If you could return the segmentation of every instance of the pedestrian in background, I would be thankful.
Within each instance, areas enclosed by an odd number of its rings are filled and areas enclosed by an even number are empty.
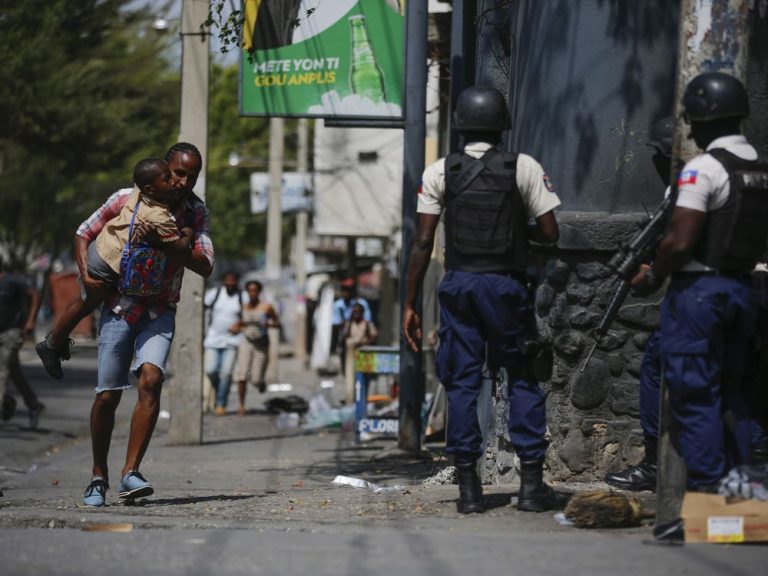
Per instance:
[[[341,338],[341,334],[345,325],[351,318],[353,306],[357,303],[363,307],[363,317],[365,321],[372,321],[372,316],[369,304],[365,298],[358,297],[355,283],[353,279],[349,278],[341,281],[340,292],[340,297],[335,300],[333,305],[332,326],[332,341],[334,346],[338,346],[342,373],[346,372],[346,346]]]
[[[28,410],[30,429],[37,429],[39,418],[46,407],[40,401],[23,373],[19,360],[19,351],[26,337],[30,337],[34,335],[35,319],[40,300],[38,291],[22,276],[6,272],[3,258],[0,259],[0,419],[6,421],[13,417],[17,404],[16,400],[7,387],[9,382],[13,381]]]
[[[225,415],[238,347],[241,341],[241,315],[244,296],[238,285],[239,277],[235,272],[228,272],[223,275],[221,287],[210,289],[204,296],[204,306],[208,311],[209,323],[204,340],[204,369],[216,394],[214,413],[218,416]]]
[[[237,384],[239,399],[239,414],[242,416],[246,414],[245,402],[246,398],[247,384],[252,383],[263,394],[266,390],[265,374],[268,364],[270,347],[269,328],[276,328],[280,326],[279,318],[274,308],[271,304],[260,299],[263,287],[260,282],[254,280],[246,283],[245,288],[249,300],[242,306],[241,318],[239,324],[239,330],[242,336],[237,353],[237,357],[234,373],[234,379]]]
[[[378,337],[378,330],[373,322],[365,319],[365,309],[361,303],[355,303],[352,307],[349,320],[345,321],[340,335],[340,346],[344,348],[345,353],[343,357],[346,364],[344,367],[346,402],[352,404],[355,398],[355,365],[356,351],[363,346],[371,345],[375,343]]]

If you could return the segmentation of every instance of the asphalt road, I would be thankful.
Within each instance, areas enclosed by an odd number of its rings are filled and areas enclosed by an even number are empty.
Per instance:
[[[167,440],[168,419],[161,419],[141,470],[156,487],[156,494],[129,507],[115,496],[116,477],[105,509],[84,509],[80,497],[89,479],[90,457],[87,422],[95,371],[95,349],[79,346],[62,382],[46,380],[30,349],[22,354],[26,368],[48,409],[37,432],[24,429],[27,420],[23,408],[12,421],[0,425],[0,573],[4,575],[41,574],[99,574],[118,575],[167,574],[371,575],[412,574],[463,576],[469,574],[554,575],[754,575],[763,573],[768,554],[764,546],[702,545],[666,546],[650,543],[650,527],[589,531],[558,525],[551,513],[520,513],[514,508],[515,486],[497,486],[486,489],[489,511],[482,515],[462,516],[455,512],[456,486],[421,486],[421,481],[430,474],[434,462],[400,457],[381,458],[393,442],[382,440],[356,446],[349,431],[336,429],[313,432],[277,428],[277,418],[262,409],[267,397],[250,391],[248,416],[204,417],[204,443],[199,446],[171,446]],[[318,389],[319,379],[293,360],[284,360],[279,380],[293,384],[292,392],[309,398]],[[127,392],[120,407],[110,460],[112,470],[119,470],[124,456],[128,420],[135,396]],[[404,487],[384,494],[331,484],[336,475],[364,478],[379,485]],[[93,531],[98,528],[130,530],[126,532]]]

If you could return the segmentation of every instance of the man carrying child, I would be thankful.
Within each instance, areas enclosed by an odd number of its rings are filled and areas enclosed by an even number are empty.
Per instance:
[[[167,163],[161,159],[145,159],[138,162],[133,172],[134,188],[118,215],[107,222],[94,241],[87,246],[87,274],[100,283],[83,284],[83,296],[72,303],[56,321],[53,330],[36,348],[46,370],[55,379],[62,379],[61,359],[70,359],[70,346],[69,335],[79,322],[96,309],[110,293],[117,292],[124,250],[129,249],[139,238],[145,242],[153,242],[169,254],[183,256],[190,248],[191,227],[179,228],[169,209],[178,192],[178,180],[172,176]],[[162,274],[162,264],[166,262],[164,252],[157,252],[156,257],[148,262]],[[160,286],[144,286],[143,290],[148,293],[159,291]]]
[[[124,390],[132,386],[128,378],[130,372],[138,378],[138,397],[132,416],[126,457],[118,490],[118,497],[131,499],[151,495],[155,490],[139,471],[139,466],[148,447],[158,416],[166,363],[174,334],[176,305],[179,300],[184,268],[206,277],[210,275],[214,262],[214,253],[209,231],[209,214],[205,203],[192,192],[202,167],[202,157],[196,147],[187,143],[178,143],[171,147],[165,157],[177,190],[168,207],[179,229],[191,228],[191,245],[175,252],[167,250],[168,260],[160,290],[156,295],[140,298],[112,291],[105,298],[99,328],[99,357],[97,393],[91,411],[91,431],[93,462],[92,478],[84,494],[84,505],[96,507],[104,506],[109,485],[108,457],[116,410]],[[75,239],[75,254],[87,298],[89,294],[106,288],[105,281],[90,275],[88,252],[90,246],[113,218],[119,216],[124,207],[137,197],[131,188],[116,192],[78,228]],[[151,242],[161,241],[160,234],[145,226],[140,229],[140,236]]]

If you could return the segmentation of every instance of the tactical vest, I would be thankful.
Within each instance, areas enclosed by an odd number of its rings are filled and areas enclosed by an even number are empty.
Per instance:
[[[694,250],[693,258],[711,267],[722,271],[741,272],[750,272],[765,253],[768,236],[768,164],[762,158],[755,161],[745,160],[723,149],[713,149],[708,152],[723,165],[729,176],[730,191],[727,201],[721,208],[708,212],[704,228]]]
[[[524,271],[526,266],[527,242],[527,214],[516,183],[517,154],[511,153],[500,153],[491,158],[486,167],[464,190],[460,190],[457,182],[461,173],[477,159],[462,153],[448,155],[445,161],[446,207],[445,229],[446,237],[446,269],[480,273],[507,273]]]

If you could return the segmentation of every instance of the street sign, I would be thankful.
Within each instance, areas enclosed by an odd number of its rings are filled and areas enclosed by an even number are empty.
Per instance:
[[[282,177],[281,210],[284,213],[307,212],[312,211],[312,184],[311,173],[284,172]],[[252,213],[265,213],[268,207],[269,189],[269,173],[259,172],[250,174],[250,201]]]

